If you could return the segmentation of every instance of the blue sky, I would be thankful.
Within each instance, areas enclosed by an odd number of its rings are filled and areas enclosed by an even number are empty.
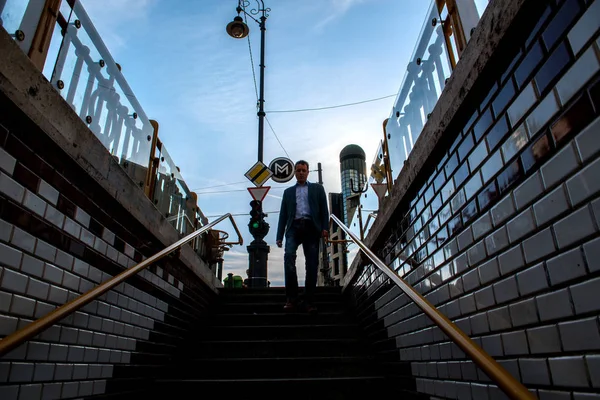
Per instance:
[[[246,188],[253,186],[243,175],[257,160],[258,119],[256,115],[256,95],[248,39],[236,40],[227,35],[224,28],[236,14],[237,0],[128,0],[81,0],[85,8],[149,118],[157,120],[160,125],[159,135],[190,189],[198,193],[200,209],[211,219],[228,212],[233,214],[244,237],[244,245],[235,247],[225,254],[225,271],[244,275],[249,260],[246,246],[253,240],[247,229],[250,196]],[[266,6],[271,8],[266,25],[265,109],[271,126],[265,121],[263,161],[267,164],[276,157],[308,160],[311,168],[309,180],[317,181],[317,162],[322,164],[325,192],[340,192],[339,153],[348,144],[358,144],[366,151],[368,166],[374,157],[382,135],[382,121],[390,115],[394,97],[353,106],[307,112],[277,113],[273,111],[326,107],[394,95],[398,92],[409,60],[431,2],[400,0],[266,0]],[[295,181],[279,184],[269,181],[264,186],[272,186],[263,204],[271,230],[265,239],[271,247],[269,258],[269,279],[273,286],[283,286],[283,251],[274,245],[279,206],[283,189]],[[251,46],[257,85],[259,77],[260,33],[258,24],[249,20]],[[298,261],[300,284],[303,285],[303,257],[300,249]],[[235,235],[228,222],[217,227]]]

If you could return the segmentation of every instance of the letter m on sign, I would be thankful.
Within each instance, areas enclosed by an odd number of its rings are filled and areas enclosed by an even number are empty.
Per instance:
[[[282,165],[276,164],[275,167],[275,171],[274,171],[277,176],[287,176],[290,172],[290,165],[288,164]]]

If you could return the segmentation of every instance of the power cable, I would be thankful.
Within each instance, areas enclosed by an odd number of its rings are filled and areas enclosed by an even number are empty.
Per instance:
[[[201,188],[197,188],[190,191],[193,191],[202,190],[215,188],[219,187],[230,186],[245,183],[248,181],[241,181],[239,182],[231,183],[218,185]]]
[[[245,216],[249,215],[249,212],[245,212],[247,213],[242,213],[230,214],[233,216]],[[224,214],[220,214],[216,215],[206,216],[206,218],[215,218],[220,217]],[[270,212],[265,212],[265,214],[277,214],[281,211],[268,211]]]
[[[291,158],[286,150],[282,144],[280,140],[274,130],[270,122],[266,116],[265,115],[265,120],[266,120],[272,132],[283,150],[288,158]]]
[[[221,191],[205,192],[197,193],[197,195],[210,194],[217,194],[226,193],[247,191],[247,189],[235,189],[237,190]],[[274,190],[277,189],[285,189],[288,187],[272,187],[270,188]]]
[[[295,112],[316,111],[330,109],[351,106],[356,105],[382,100],[388,98],[397,96],[397,94],[389,95],[377,98],[361,101],[352,103],[316,108],[298,109],[288,110],[284,110],[266,111],[269,113],[290,113]]]

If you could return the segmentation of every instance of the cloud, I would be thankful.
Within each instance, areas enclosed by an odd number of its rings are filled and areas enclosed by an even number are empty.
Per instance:
[[[158,0],[130,0],[126,1],[118,0],[105,0],[101,1],[93,0],[80,0],[83,6],[99,34],[113,56],[120,51],[133,44],[124,39],[120,34],[122,26],[131,25],[135,25],[147,22],[152,9],[156,4]]]
[[[314,30],[318,31],[322,31],[325,26],[334,21],[342,17],[352,7],[365,2],[365,0],[331,0],[329,8],[330,8],[330,14],[326,17],[320,21],[314,26]]]

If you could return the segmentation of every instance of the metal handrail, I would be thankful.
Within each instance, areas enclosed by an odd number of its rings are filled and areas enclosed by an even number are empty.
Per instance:
[[[229,218],[238,236],[239,240],[236,244],[243,244],[243,239],[231,214],[229,213],[218,218],[214,221],[191,233],[185,237],[138,264],[124,271],[85,293],[57,308],[48,314],[30,323],[21,329],[11,334],[0,340],[0,358],[7,353],[46,329],[84,306],[119,284],[123,282],[130,277],[140,272],[150,265],[178,249],[196,237],[206,232],[214,226],[225,219]]]
[[[393,281],[437,326],[486,373],[489,378],[510,398],[520,400],[536,398],[517,380],[468,336],[418,292],[398,276],[399,275],[384,263],[347,227],[333,214],[329,218],[340,227],[375,265]]]

